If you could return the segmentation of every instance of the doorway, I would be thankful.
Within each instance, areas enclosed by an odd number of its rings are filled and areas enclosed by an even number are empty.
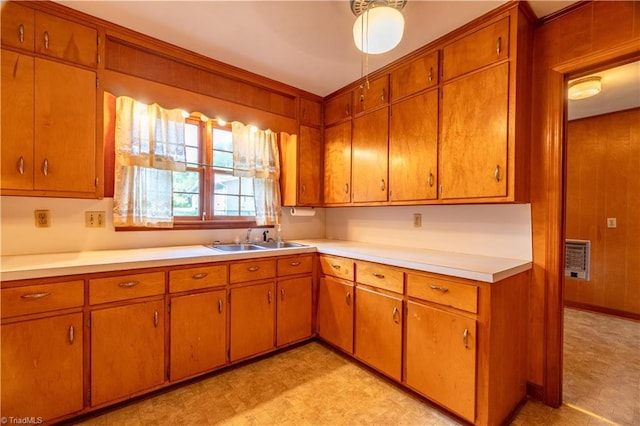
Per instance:
[[[640,403],[637,397],[640,393],[640,289],[640,249],[638,215],[640,211],[640,197],[636,196],[640,181],[640,60],[570,76],[567,86],[574,87],[581,82],[592,84],[590,89],[596,91],[599,83],[601,91],[592,97],[568,101],[565,131],[564,227],[565,265],[563,285],[564,315],[563,342],[563,402],[577,409],[620,424],[634,424],[640,420]]]

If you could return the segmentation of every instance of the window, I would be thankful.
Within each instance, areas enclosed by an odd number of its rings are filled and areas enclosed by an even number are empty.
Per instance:
[[[255,215],[255,200],[253,190],[253,177],[233,177],[233,141],[230,126],[218,124],[212,120],[203,123],[199,118],[191,117],[186,120],[185,135],[187,171],[173,173],[173,209],[175,224],[179,227],[188,227],[198,222],[204,225],[233,221],[253,222]]]

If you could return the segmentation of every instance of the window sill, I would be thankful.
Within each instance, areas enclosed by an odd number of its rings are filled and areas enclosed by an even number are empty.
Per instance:
[[[170,228],[132,227],[117,227],[114,229],[118,232],[135,231],[164,231],[187,230],[218,229],[228,229],[251,228],[258,227],[254,219],[248,220],[229,220],[221,219],[219,220],[202,221],[200,220],[182,220],[174,222],[174,226]],[[262,226],[259,228],[273,228],[273,226]]]

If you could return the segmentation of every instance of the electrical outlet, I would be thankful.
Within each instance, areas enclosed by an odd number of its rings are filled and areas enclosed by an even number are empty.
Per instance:
[[[38,227],[50,227],[50,214],[49,210],[36,210],[34,211],[35,221],[35,226]]]
[[[417,228],[421,227],[422,225],[422,217],[421,213],[414,213],[413,218],[413,226]]]
[[[607,218],[607,227],[610,228],[616,228],[617,226],[617,218]]]
[[[105,227],[106,223],[105,211],[85,211],[85,226],[93,228],[100,227]]]

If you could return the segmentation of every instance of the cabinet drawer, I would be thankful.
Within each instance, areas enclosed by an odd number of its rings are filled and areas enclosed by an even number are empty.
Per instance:
[[[408,296],[417,298],[445,305],[473,313],[477,313],[478,288],[473,285],[464,284],[429,276],[408,274],[407,279],[407,292]]]
[[[30,51],[34,51],[34,10],[20,5],[13,1],[6,1],[2,3],[1,26],[1,37],[2,45],[6,46],[10,46]]]
[[[401,271],[373,263],[356,261],[356,282],[369,285],[398,293],[403,293],[404,287],[404,273]]]
[[[258,280],[272,278],[276,276],[276,264],[275,260],[267,260],[263,261],[255,261],[235,263],[230,266],[230,281],[232,284],[241,282]]]
[[[227,285],[228,265],[219,265],[186,269],[170,271],[169,276],[169,289],[170,293]]]
[[[84,282],[81,280],[68,282],[26,286],[22,287],[8,288],[1,290],[1,317],[4,318],[70,308],[83,306],[84,302]]]
[[[369,82],[368,87],[367,87],[366,83],[355,91],[356,95],[354,109],[356,113],[358,113],[369,110],[376,107],[388,104],[389,96],[389,75],[384,76],[376,79]]]
[[[409,63],[394,71],[391,76],[391,96],[396,100],[435,85],[438,83],[438,52],[434,52]]]
[[[352,93],[349,92],[327,101],[325,105],[325,125],[329,125],[351,117],[352,113]]]
[[[447,80],[506,58],[509,56],[509,17],[476,31],[471,34],[444,47],[443,52],[443,79]]]
[[[165,292],[165,279],[163,271],[151,273],[126,275],[97,279],[89,280],[89,301],[91,305],[162,294]]]
[[[340,278],[351,281],[354,281],[354,262],[350,259],[327,256],[320,256],[320,267],[323,274]]]
[[[93,28],[63,19],[36,10],[35,21],[35,51],[41,54],[73,62],[82,65],[95,68],[97,65],[97,31]]]
[[[278,276],[283,276],[300,274],[309,273],[312,271],[312,256],[300,256],[293,258],[277,259],[277,268]]]

